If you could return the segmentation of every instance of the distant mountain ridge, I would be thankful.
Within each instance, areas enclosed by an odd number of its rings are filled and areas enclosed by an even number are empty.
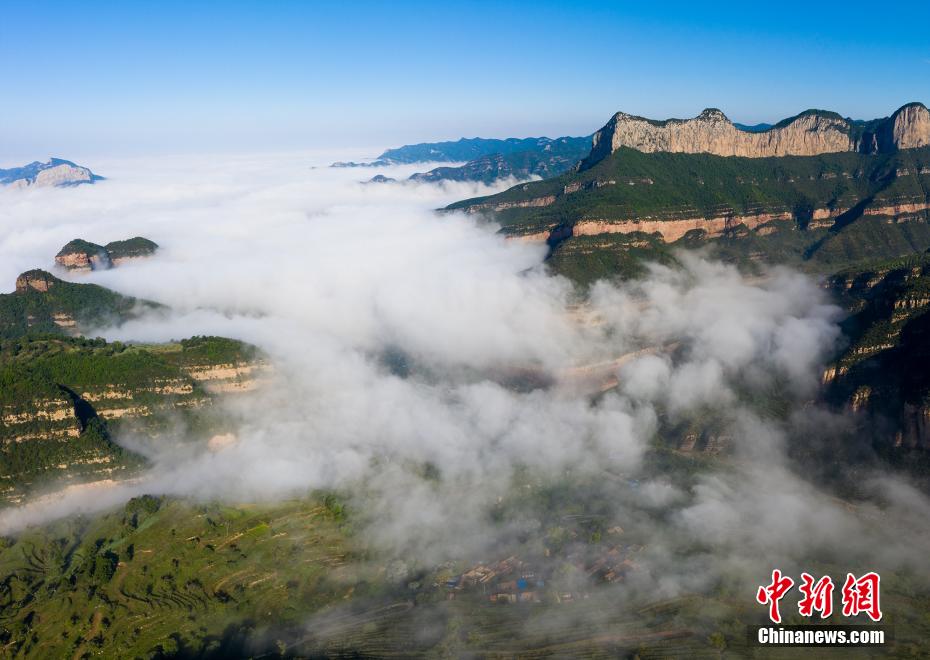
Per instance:
[[[734,122],[734,126],[739,129],[744,131],[753,132],[757,132],[766,131],[772,128],[774,124],[766,123],[761,123],[750,125]]]
[[[439,167],[424,173],[417,173],[408,178],[413,181],[436,182],[445,180],[458,181],[474,181],[490,183],[498,179],[513,177],[519,179],[526,179],[536,176],[547,178],[559,175],[569,170],[587,154],[590,148],[591,141],[590,137],[563,137],[552,140],[546,138],[537,140],[535,148],[507,153],[496,152],[476,158],[459,167]]]
[[[380,155],[378,160],[395,164],[407,164],[421,162],[465,162],[493,154],[507,155],[522,152],[536,152],[550,150],[571,141],[583,141],[590,147],[589,137],[562,137],[553,139],[545,137],[489,139],[481,138],[462,138],[456,141],[414,144],[387,150]]]
[[[388,149],[371,162],[335,162],[330,167],[376,167],[427,162],[466,162],[492,154],[508,154],[529,151],[540,151],[558,140],[588,138],[522,138],[490,139],[489,138],[461,138],[456,141],[451,141],[420,143]]]
[[[454,141],[408,145],[386,151],[371,163],[337,162],[331,167],[382,167],[423,162],[460,162],[465,161],[465,165],[440,167],[410,176],[409,180],[422,182],[457,181],[473,181],[487,183],[503,178],[527,179],[536,176],[546,178],[558,175],[570,169],[590,151],[591,136],[579,137],[564,136],[557,138],[514,138],[500,139],[466,138]],[[386,176],[374,176],[371,183],[384,183]]]
[[[0,185],[7,185],[14,188],[41,187],[64,187],[96,182],[105,178],[95,174],[88,168],[60,158],[51,158],[46,163],[35,161],[19,168],[0,169]]]
[[[838,152],[884,153],[930,145],[930,111],[921,103],[910,103],[901,107],[890,117],[867,121],[858,121],[844,118],[834,112],[819,110],[808,110],[762,130],[744,130],[732,123],[723,112],[715,108],[709,108],[693,119],[654,120],[618,112],[594,136],[591,152],[582,165],[582,169],[587,169],[624,146],[642,152],[697,153],[754,158],[790,156],[811,156]]]

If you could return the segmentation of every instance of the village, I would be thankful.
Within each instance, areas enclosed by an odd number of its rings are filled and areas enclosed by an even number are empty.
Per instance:
[[[539,561],[530,561],[513,556],[491,563],[480,563],[460,574],[447,579],[442,586],[445,590],[447,600],[453,600],[462,596],[477,596],[492,603],[505,604],[552,602],[559,603],[569,603],[588,597],[588,589],[598,584],[623,582],[629,574],[637,569],[633,556],[642,550],[644,546],[614,543],[592,557],[589,547],[570,554],[562,561],[554,561],[550,558],[544,558]],[[572,580],[573,586],[567,588],[565,579],[558,579],[557,574],[568,568],[586,579]]]

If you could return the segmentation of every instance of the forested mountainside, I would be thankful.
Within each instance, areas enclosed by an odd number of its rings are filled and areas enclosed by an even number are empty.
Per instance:
[[[17,276],[14,293],[0,294],[0,338],[14,338],[33,332],[45,333],[49,332],[76,336],[106,325],[117,325],[147,312],[152,312],[162,308],[159,304],[121,295],[98,285],[66,282],[45,271],[36,269]]]
[[[643,153],[624,147],[588,170],[544,181],[522,184],[495,196],[456,203],[448,208],[492,214],[507,235],[548,242],[553,247],[552,264],[557,270],[585,282],[610,274],[611,268],[633,267],[640,256],[667,253],[667,247],[708,242],[735,259],[796,263],[827,273],[863,260],[894,257],[930,247],[927,213],[930,208],[930,147],[883,154],[836,153],[805,157],[759,158],[724,157],[705,154]]]
[[[211,410],[219,395],[251,391],[261,382],[268,366],[252,346],[220,337],[197,337],[173,343],[154,345],[126,344],[85,337],[94,330],[151,314],[167,313],[166,306],[125,296],[98,285],[66,282],[43,270],[31,270],[18,276],[14,293],[0,295],[0,506],[18,503],[30,493],[79,483],[125,479],[144,464],[144,459],[113,441],[119,433],[154,442],[182,426],[186,438],[207,443],[213,435],[223,439],[232,422]],[[142,238],[108,244],[105,248],[115,261],[151,253],[155,244]],[[73,240],[58,256],[95,254],[98,246]],[[76,265],[89,268],[87,260]]]
[[[259,385],[267,367],[253,347],[232,340],[214,337],[198,337],[171,344],[147,345],[108,343],[103,340],[49,335],[29,335],[0,341],[0,505],[20,502],[28,492],[76,483],[125,478],[144,461],[112,441],[113,434],[125,434],[154,441],[174,428],[183,428],[190,442],[207,441],[233,425],[211,409],[220,394],[248,392]]]

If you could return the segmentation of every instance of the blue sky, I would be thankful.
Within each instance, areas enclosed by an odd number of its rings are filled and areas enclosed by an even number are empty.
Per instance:
[[[930,3],[865,4],[808,2],[768,4],[576,2],[144,2],[18,2],[5,4],[0,21],[0,56],[5,64],[0,125],[0,159],[97,153],[118,154],[195,150],[234,151],[376,146],[467,136],[589,134],[618,109],[655,117],[692,116],[708,105],[722,108],[733,120],[751,123],[776,120],[810,107],[824,107],[858,118],[885,116],[908,100],[930,101]]]

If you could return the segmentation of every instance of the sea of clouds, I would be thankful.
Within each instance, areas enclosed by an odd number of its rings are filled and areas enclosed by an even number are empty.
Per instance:
[[[695,588],[735,568],[762,580],[774,565],[801,566],[816,557],[841,556],[895,570],[924,570],[930,544],[924,523],[930,511],[927,499],[903,480],[886,474],[870,475],[873,497],[854,506],[838,500],[791,465],[786,450],[788,438],[804,432],[848,432],[848,421],[813,404],[823,366],[842,343],[839,311],[816,281],[786,269],[773,269],[762,278],[746,279],[734,267],[683,253],[679,267],[653,266],[636,282],[596,284],[586,296],[546,270],[544,245],[505,240],[482,218],[433,212],[449,202],[502,190],[510,184],[362,184],[375,170],[327,168],[337,154],[276,154],[222,159],[185,157],[91,163],[108,180],[74,189],[0,191],[0,289],[12,290],[16,274],[34,267],[52,268],[54,253],[76,236],[99,243],[142,235],[162,246],[156,257],[90,275],[59,275],[169,305],[173,312],[99,330],[109,340],[159,342],[207,333],[252,341],[267,354],[276,375],[263,390],[226,403],[238,423],[236,442],[222,451],[186,453],[147,447],[152,466],[143,479],[84,497],[47,498],[0,514],[0,531],[9,532],[63,515],[106,509],[142,492],[243,501],[291,497],[319,488],[344,492],[366,521],[364,534],[383,551],[430,561],[487,554],[533,521],[490,522],[488,511],[513,491],[518,473],[543,481],[570,478],[595,484],[612,500],[615,523],[652,529],[648,551],[640,560],[651,589],[668,595]],[[653,475],[629,489],[661,430],[704,410],[725,430],[733,460],[688,485]],[[797,410],[786,419],[772,420],[745,403],[746,395],[777,389]],[[514,388],[513,376],[530,373],[546,386]],[[425,166],[377,170],[400,180]],[[620,384],[601,394],[597,385],[611,376]]]

